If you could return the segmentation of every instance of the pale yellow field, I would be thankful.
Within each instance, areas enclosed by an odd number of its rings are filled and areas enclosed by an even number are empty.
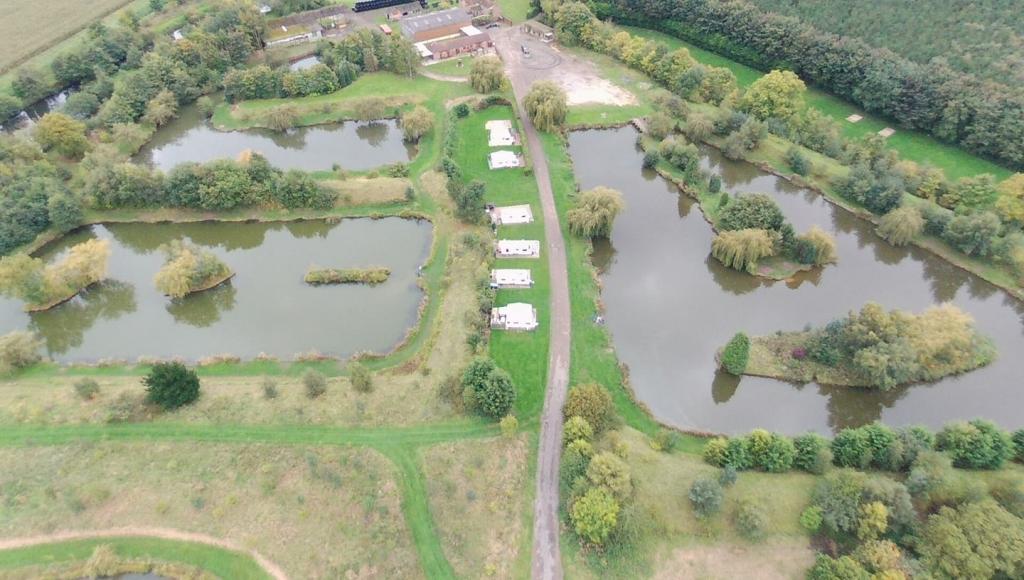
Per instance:
[[[5,72],[28,57],[61,41],[84,28],[94,21],[127,4],[129,0],[0,0],[0,72]]]

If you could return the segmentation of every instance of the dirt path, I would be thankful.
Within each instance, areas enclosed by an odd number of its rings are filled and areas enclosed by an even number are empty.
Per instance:
[[[469,82],[467,77],[460,77],[431,72],[428,67],[421,67],[418,72],[423,76],[431,79],[445,82],[464,83]]]
[[[129,526],[102,530],[78,531],[64,531],[51,534],[0,540],[0,550],[16,549],[45,544],[86,539],[143,536],[169,540],[199,543],[242,553],[249,555],[275,580],[287,580],[287,576],[282,569],[255,550],[247,549],[229,540],[216,538],[202,534],[165,528]]]
[[[559,542],[558,489],[562,430],[562,408],[565,400],[569,375],[571,326],[566,253],[545,156],[537,131],[527,116],[523,114],[522,123],[539,191],[544,220],[550,275],[551,296],[550,339],[547,385],[541,421],[534,520],[534,539],[531,576],[535,579],[561,579],[563,575]],[[524,110],[522,101],[531,83],[526,75],[518,74],[515,67],[507,67],[520,111]],[[507,36],[504,41],[495,43],[504,62],[509,63],[519,56]]]

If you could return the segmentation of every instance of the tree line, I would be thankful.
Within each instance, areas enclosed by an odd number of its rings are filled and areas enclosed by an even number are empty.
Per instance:
[[[713,0],[616,0],[605,2],[590,2],[595,14],[600,17],[660,30],[762,70],[779,68],[791,70],[813,83],[870,111],[892,118],[905,127],[920,130],[979,154],[999,160],[1015,168],[1024,167],[1024,89],[1019,85],[1008,86],[955,70],[941,61],[919,64],[885,49],[872,47],[862,40],[823,32],[796,18],[761,11],[744,1],[724,2]]]

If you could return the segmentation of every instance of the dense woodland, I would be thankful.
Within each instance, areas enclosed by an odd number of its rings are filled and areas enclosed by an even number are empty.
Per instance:
[[[763,12],[747,2],[719,2],[715,0],[617,0],[613,2],[591,2],[596,16],[661,30],[762,70],[780,68],[792,70],[802,78],[859,105],[868,111],[890,117],[905,127],[924,131],[979,154],[998,159],[1015,168],[1024,167],[1024,88],[1018,83],[1007,85],[981,79],[939,62],[919,64],[886,49],[875,48],[861,40],[823,32],[795,18]]]
[[[926,63],[933,59],[941,59],[958,70],[1007,84],[1024,83],[1024,21],[1021,17],[1022,4],[1014,0],[984,0],[969,2],[951,2],[940,0],[889,0],[885,2],[873,2],[861,0],[752,0],[760,9],[798,18],[827,32],[858,38],[874,46],[887,48],[918,63]]]

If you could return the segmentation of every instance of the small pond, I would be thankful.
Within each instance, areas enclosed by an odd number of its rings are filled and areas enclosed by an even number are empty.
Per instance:
[[[108,280],[92,287],[68,303],[42,313],[26,314],[19,302],[0,298],[0,324],[4,333],[17,329],[31,329],[43,337],[48,355],[61,362],[90,361],[106,358],[135,360],[138,356],[181,357],[191,360],[224,352],[250,359],[262,352],[288,360],[295,354],[312,350],[343,357],[362,350],[388,352],[416,322],[423,292],[417,286],[418,271],[429,255],[432,233],[430,222],[388,218],[379,220],[349,219],[333,225],[319,220],[270,223],[112,224],[81,229],[43,250],[42,257],[56,260],[67,247],[93,237],[110,240],[112,247]],[[158,246],[174,239],[186,239],[219,255],[237,274],[228,284],[178,300],[169,300],[155,289],[153,278],[164,262]],[[344,268],[380,266],[391,268],[390,280],[378,286],[346,285],[313,287],[302,282],[309,265]]]
[[[240,131],[219,131],[213,128],[194,106],[183,107],[179,117],[159,129],[154,136],[135,156],[135,160],[166,171],[183,162],[205,162],[215,159],[234,159],[246,149],[261,153],[274,167],[309,171],[330,170],[335,164],[346,170],[362,171],[397,162],[408,162],[415,156],[416,148],[403,141],[402,133],[395,120],[338,123],[290,129],[286,133],[260,129]]]
[[[11,132],[20,129],[30,126],[36,120],[49,112],[57,110],[62,107],[73,90],[69,88],[44,98],[30,105],[13,118],[9,119],[0,119],[0,130]]]
[[[315,55],[305,56],[294,61],[289,64],[289,69],[293,71],[304,70],[312,67],[320,62],[319,57]]]
[[[768,282],[725,268],[709,254],[713,234],[696,203],[654,172],[643,170],[634,128],[577,132],[569,138],[576,176],[584,190],[603,184],[623,192],[627,207],[617,219],[610,241],[597,241],[593,260],[601,271],[606,319],[619,360],[629,366],[632,386],[658,419],[685,428],[734,433],[761,427],[792,433],[810,430],[827,432],[880,420],[893,425],[921,424],[936,427],[951,420],[987,417],[1010,429],[1024,425],[1021,409],[1024,388],[1024,306],[995,287],[923,251],[893,247],[874,235],[871,225],[826,202],[820,195],[763,172],[748,163],[728,161],[712,150],[703,151],[703,168],[720,175],[727,192],[766,192],[774,197],[799,233],[817,224],[837,238],[839,264],[783,282]],[[736,378],[716,371],[714,353],[739,329],[753,335],[802,329],[807,324],[822,325],[870,301],[915,312],[948,300],[974,316],[981,331],[995,340],[1000,358],[990,366],[959,377],[882,392],[810,384],[800,385],[753,377]]]

